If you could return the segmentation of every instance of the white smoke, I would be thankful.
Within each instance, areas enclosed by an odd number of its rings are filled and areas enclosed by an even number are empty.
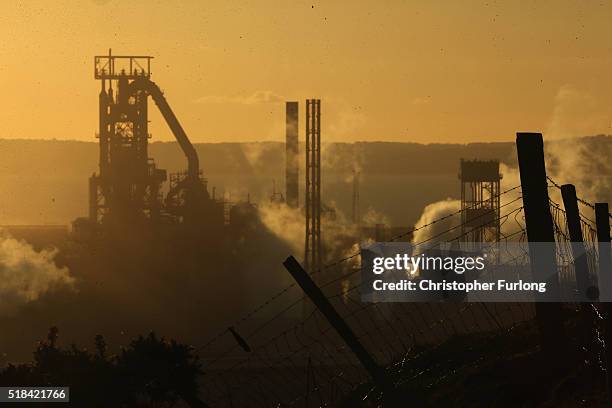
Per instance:
[[[447,199],[429,204],[424,209],[416,224],[417,227],[426,225],[458,211],[461,207],[461,202],[455,199],[447,198]],[[416,230],[411,241],[415,244],[422,242],[432,237],[437,236],[450,229],[459,225],[461,220],[460,215],[455,215],[444,220],[437,222],[429,227]],[[448,238],[453,239],[457,234],[458,227],[447,236],[445,234],[441,239]]]
[[[304,216],[299,208],[293,208],[285,204],[279,204],[265,201],[258,205],[258,211],[261,222],[275,235],[281,239],[290,246],[294,254],[298,259],[302,259],[304,250],[305,228]]]
[[[608,201],[612,198],[609,194],[612,190],[612,166],[609,161],[607,152],[596,148],[596,143],[585,139],[573,138],[546,144],[545,147],[546,163],[548,175],[559,184],[575,184],[578,196],[590,202]]]
[[[608,201],[612,198],[609,194],[612,190],[612,166],[608,159],[607,144],[583,138],[580,136],[594,135],[609,131],[612,114],[612,108],[590,92],[566,84],[559,88],[554,101],[554,108],[544,136],[547,172],[550,177],[560,184],[570,183],[576,185],[577,195],[591,202],[602,201]],[[557,191],[552,190],[554,195],[558,195]]]
[[[56,288],[73,286],[75,281],[66,267],[57,267],[54,260],[58,250],[44,250],[37,252],[29,244],[11,237],[6,231],[0,231],[0,315],[6,315],[11,314],[26,304],[37,300],[45,293]]]
[[[292,208],[284,204],[264,202],[258,206],[259,217],[264,226],[276,236],[289,245],[293,254],[301,260],[304,255],[305,229],[305,220],[303,211],[298,208]],[[325,204],[321,215],[321,237],[325,256],[324,263],[346,255],[347,244],[353,246],[355,239],[359,234],[358,226],[348,222],[345,216],[337,207],[335,203]]]
[[[457,213],[461,209],[461,204],[460,200],[448,198],[447,199],[429,204],[424,208],[422,213],[415,226],[416,228],[433,223],[432,225],[418,230],[413,234],[413,244],[425,241],[434,237],[440,241],[450,241],[456,239],[461,233],[459,226],[461,223],[461,214]],[[500,196],[500,215],[501,231],[502,235],[509,235],[514,233],[523,226],[522,214],[517,214],[518,209],[522,204],[522,200],[520,200],[520,189],[516,189]],[[509,166],[500,162],[500,171],[502,178],[500,185],[501,192],[511,189],[516,186],[520,185],[520,176],[518,168]],[[445,217],[449,217],[441,221],[433,222]],[[510,214],[507,218],[502,216]]]

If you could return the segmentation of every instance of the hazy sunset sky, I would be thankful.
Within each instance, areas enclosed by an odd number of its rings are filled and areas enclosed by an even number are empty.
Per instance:
[[[287,0],[129,1],[45,1],[3,2],[0,6],[0,81],[4,97],[0,114],[0,137],[96,140],[98,83],[93,79],[93,55],[106,53],[154,55],[152,79],[160,85],[191,139],[196,142],[282,140],[284,136],[284,101],[317,97],[322,99],[323,138],[327,141],[379,140],[429,142],[455,142],[512,140],[517,130],[542,131],[549,135],[564,136],[612,132],[612,3],[585,1],[310,1]],[[151,116],[154,141],[173,139],[158,113]]]

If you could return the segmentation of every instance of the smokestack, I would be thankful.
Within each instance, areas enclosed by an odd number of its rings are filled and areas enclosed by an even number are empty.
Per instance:
[[[286,102],[286,201],[289,206],[293,208],[297,208],[299,204],[299,195],[298,190],[299,186],[298,179],[299,174],[298,159],[299,148],[298,145],[298,102]]]
[[[353,185],[352,216],[352,220],[354,225],[359,225],[361,220],[360,212],[359,193],[359,182],[360,174],[357,170],[353,170]]]

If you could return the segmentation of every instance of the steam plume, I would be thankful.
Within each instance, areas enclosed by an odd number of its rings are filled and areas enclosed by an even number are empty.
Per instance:
[[[3,230],[0,234],[0,315],[12,314],[20,307],[30,302],[36,301],[43,294],[55,288],[63,286],[71,287],[74,283],[74,278],[70,276],[67,267],[58,268],[54,262],[58,250],[44,250],[37,252],[29,245],[12,237]]]

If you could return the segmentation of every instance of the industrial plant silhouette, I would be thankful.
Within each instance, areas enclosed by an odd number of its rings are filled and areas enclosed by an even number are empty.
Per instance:
[[[422,222],[389,225],[383,218],[366,218],[368,203],[363,191],[370,175],[357,149],[346,173],[351,216],[347,218],[325,194],[326,145],[322,129],[325,101],[317,98],[285,102],[285,151],[275,159],[284,163],[284,192],[271,180],[270,200],[255,202],[248,193],[236,202],[209,185],[206,168],[166,96],[151,78],[153,56],[115,55],[110,51],[94,58],[94,76],[99,83],[98,171],[88,178],[88,215],[74,219],[70,233],[53,235],[47,230],[6,228],[27,241],[53,265],[49,287],[1,317],[3,348],[17,350],[0,373],[0,386],[70,386],[73,406],[102,407],[162,406],[223,407],[526,406],[593,406],[609,404],[612,392],[608,369],[612,363],[612,330],[609,303],[459,303],[451,300],[423,303],[361,302],[360,252],[363,245],[371,242],[452,243],[555,243],[555,250],[540,256],[526,250],[520,259],[497,259],[498,267],[530,263],[534,277],[552,265],[557,273],[549,282],[553,290],[586,293],[596,300],[598,287],[612,272],[610,249],[610,214],[607,202],[589,202],[572,180],[557,181],[546,168],[544,137],[539,133],[517,132],[514,168],[504,163],[505,157],[464,157],[454,163],[459,175],[456,185],[461,199],[440,201],[420,217]],[[150,152],[149,97],[153,100],[184,155],[184,170],[172,174],[158,167]],[[612,145],[608,137],[584,141],[605,151]],[[23,358],[24,343],[34,347],[33,362]],[[303,109],[304,142],[300,141],[300,105]],[[47,338],[34,345],[50,326]],[[44,253],[50,242],[58,249]],[[402,209],[414,203],[401,201]]]

